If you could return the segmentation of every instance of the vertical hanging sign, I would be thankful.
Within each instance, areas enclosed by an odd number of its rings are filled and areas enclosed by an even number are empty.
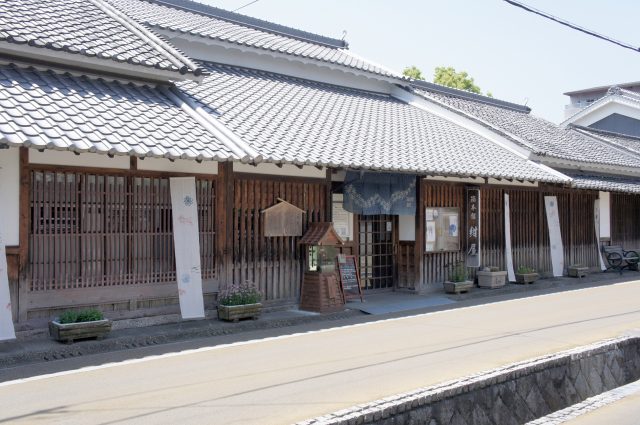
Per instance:
[[[6,252],[5,242],[0,231],[0,341],[4,340],[15,339],[15,332],[12,317],[12,307],[10,298]]]
[[[202,287],[198,222],[195,181],[195,177],[183,177],[181,178],[170,178],[170,183],[174,244],[176,264],[176,276],[177,280],[181,313],[183,319],[205,318]]]
[[[557,197],[553,196],[544,196],[549,236],[553,277],[558,277],[563,276],[564,266],[564,252],[562,240],[558,209]]]
[[[480,189],[476,187],[467,187],[466,190],[467,220],[467,239],[466,266],[469,267],[480,267],[481,258],[480,221]]]
[[[505,193],[504,196],[504,217],[505,249],[506,265],[508,276],[509,282],[514,282],[516,281],[513,262],[512,251],[511,237],[510,218],[510,213],[509,194]]]
[[[596,239],[597,253],[601,270],[606,272],[606,269],[600,248],[600,230],[601,226],[600,223],[601,219],[600,208],[600,199],[596,199],[594,203],[594,220]]]

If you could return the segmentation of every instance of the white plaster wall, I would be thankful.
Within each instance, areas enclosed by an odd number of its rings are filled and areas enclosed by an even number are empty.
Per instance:
[[[89,167],[127,169],[130,167],[130,156],[115,156],[111,158],[106,155],[91,153],[83,153],[79,155],[69,151],[44,150],[43,153],[33,149],[29,149],[29,162],[33,164],[42,164]]]
[[[599,225],[600,227],[600,238],[611,238],[611,231],[610,226],[611,222],[610,203],[610,193],[599,191],[599,199],[600,221]]]
[[[146,158],[143,160],[137,160],[137,166],[138,170],[169,172],[191,173],[198,174],[218,174],[218,163],[213,161],[204,161],[200,163],[192,160],[176,160],[172,162],[167,159],[151,158]]]
[[[311,178],[326,178],[326,169],[318,169],[313,166],[305,166],[301,169],[294,165],[285,164],[281,168],[271,163],[261,163],[256,166],[235,162],[234,161],[233,166],[234,172],[242,173],[267,174],[281,176],[287,176]]]
[[[415,216],[411,215],[412,216],[404,215],[399,215],[399,241],[415,241]]]
[[[622,104],[615,100],[613,100],[605,104],[590,111],[583,116],[572,122],[575,124],[584,126],[588,126],[615,113],[640,120],[640,108],[630,106],[626,104]]]
[[[19,151],[16,147],[10,149],[0,149],[0,230],[4,238],[6,245],[19,245]]]

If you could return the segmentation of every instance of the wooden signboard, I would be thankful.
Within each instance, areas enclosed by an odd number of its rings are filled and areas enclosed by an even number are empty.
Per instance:
[[[361,302],[363,302],[363,296],[360,281],[359,273],[357,267],[356,257],[352,255],[338,255],[338,266],[341,282],[342,289],[345,300],[353,298],[360,298]]]

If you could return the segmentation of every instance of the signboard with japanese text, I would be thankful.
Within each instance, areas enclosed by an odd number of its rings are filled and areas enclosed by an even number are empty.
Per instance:
[[[480,215],[481,202],[480,197],[480,189],[476,187],[466,187],[466,199],[467,215],[466,226],[467,230],[466,235],[467,244],[466,259],[466,267],[480,267],[481,260]]]

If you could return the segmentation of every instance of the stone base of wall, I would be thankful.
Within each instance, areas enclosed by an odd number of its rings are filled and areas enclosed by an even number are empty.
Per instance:
[[[359,424],[402,425],[407,424],[452,425],[512,425],[523,424],[582,401],[588,398],[640,379],[640,337],[628,337],[608,341],[511,365],[494,370],[387,398],[302,422],[298,425],[325,424],[354,425]]]

